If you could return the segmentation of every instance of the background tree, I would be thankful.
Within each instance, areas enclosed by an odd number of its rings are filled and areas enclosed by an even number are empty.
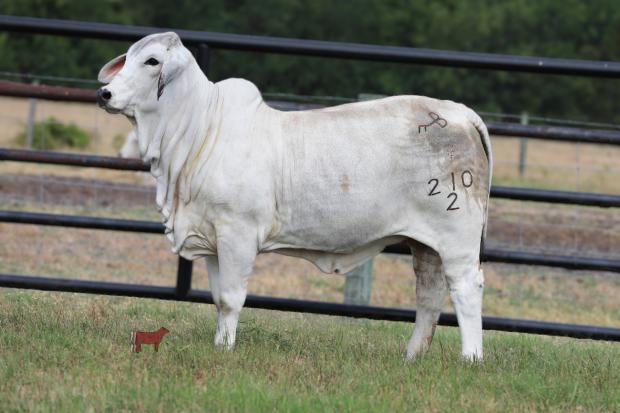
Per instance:
[[[489,0],[426,2],[403,0],[333,2],[326,0],[307,2],[299,0],[215,0],[198,2],[193,0],[107,0],[2,0],[0,13],[6,14],[262,35],[483,52],[600,60],[620,60],[620,3],[614,0],[600,0],[594,3],[584,0],[508,0],[500,2]],[[360,93],[393,94],[422,94],[464,102],[478,110],[517,113],[527,110],[530,114],[620,123],[618,80],[614,80],[459,69],[228,51],[215,51],[212,56],[210,76],[214,81],[229,77],[244,77],[253,81],[265,92],[281,92],[308,95],[328,95],[354,98]],[[93,79],[102,64],[128,47],[128,43],[8,33],[0,35],[0,71],[66,76]]]

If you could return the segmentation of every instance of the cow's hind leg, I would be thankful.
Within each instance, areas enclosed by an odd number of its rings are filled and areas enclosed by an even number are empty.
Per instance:
[[[462,356],[466,359],[472,361],[481,361],[483,356],[482,343],[482,301],[484,285],[483,274],[477,257],[472,259],[443,260],[443,265],[452,302],[457,316],[461,338]]]
[[[444,275],[442,271],[441,260],[438,254],[432,249],[421,244],[416,244],[413,248],[413,253],[415,257],[416,291],[416,299],[417,303],[415,327],[407,347],[406,358],[411,359],[427,351],[432,341],[435,329],[447,291]]]

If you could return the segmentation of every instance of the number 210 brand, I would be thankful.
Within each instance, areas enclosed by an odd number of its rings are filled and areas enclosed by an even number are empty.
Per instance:
[[[458,199],[458,194],[455,192],[456,188],[456,183],[457,179],[452,171],[451,176],[452,191],[447,195],[447,199],[452,200],[446,209],[448,211],[454,211],[460,209],[460,207],[455,205]],[[465,189],[470,188],[473,184],[473,174],[468,170],[464,170],[460,175],[460,182]],[[438,195],[442,193],[441,191],[437,189],[439,183],[439,179],[433,178],[426,183],[431,187],[427,195],[432,196]]]

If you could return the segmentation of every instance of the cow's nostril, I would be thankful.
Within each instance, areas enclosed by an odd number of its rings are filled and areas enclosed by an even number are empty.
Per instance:
[[[97,90],[96,95],[96,99],[99,105],[99,106],[104,107],[108,104],[107,103],[112,96],[112,94],[109,90],[102,88],[101,88]]]

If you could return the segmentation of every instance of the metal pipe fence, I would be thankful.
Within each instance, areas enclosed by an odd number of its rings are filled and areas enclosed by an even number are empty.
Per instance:
[[[137,220],[118,219],[82,216],[25,212],[0,210],[0,222],[20,224],[27,224],[92,229],[123,231],[157,234],[164,234],[164,226],[157,222]],[[570,256],[547,255],[494,249],[485,249],[482,253],[481,257],[483,261],[558,267],[579,270],[587,270],[620,272],[620,260],[615,260]],[[383,252],[398,254],[410,254],[410,248],[404,244],[396,244],[386,248]]]
[[[0,286],[11,288],[18,288],[65,292],[134,297],[213,304],[211,292],[203,290],[191,290],[184,292],[178,287],[149,286],[107,282],[100,282],[4,274],[0,274]],[[415,322],[416,310],[343,304],[315,301],[248,295],[244,307],[274,310],[391,321]],[[550,322],[485,316],[482,321],[484,330],[488,330],[538,334],[620,342],[620,329],[574,324],[552,323]],[[458,326],[455,314],[442,313],[437,324],[444,326]]]
[[[186,44],[195,46],[206,45],[210,48],[296,55],[402,63],[425,64],[429,65],[550,74],[572,75],[594,77],[620,78],[620,63],[613,62],[492,54],[377,45],[244,35],[198,31],[99,23],[0,15],[0,30],[19,32],[111,40],[134,41],[149,34],[174,30]]]
[[[620,63],[457,52],[436,50],[239,35],[181,30],[175,30],[186,44],[196,47],[198,64],[206,73],[210,48],[405,63],[551,74],[620,78]],[[209,291],[191,290],[192,262],[179,258],[176,287],[150,286],[0,274],[0,286],[5,287],[141,297],[209,303],[213,302]],[[0,16],[0,30],[41,34],[97,38],[111,40],[135,40],[146,35],[168,29],[8,16]],[[402,309],[352,305],[257,296],[249,295],[246,301],[247,307],[398,321],[415,321],[415,311]],[[163,233],[162,225],[154,222],[5,211],[0,211],[0,222],[152,233]],[[483,329],[620,341],[620,329],[491,317],[483,317]],[[0,149],[0,160],[44,163],[138,171],[146,171],[150,167],[141,161],[76,154],[36,152]],[[620,144],[620,134],[609,131],[591,131],[573,128],[559,128],[495,123],[488,126],[491,134],[588,143]],[[483,258],[489,261],[620,272],[620,261],[587,258],[533,254],[516,251],[484,250]],[[490,193],[495,197],[543,202],[567,203],[605,207],[620,207],[620,197],[611,195],[496,187]],[[0,95],[27,97],[66,101],[94,102],[94,91],[74,88],[37,87],[0,81]],[[439,325],[456,326],[458,322],[453,314],[441,314]],[[410,253],[404,244],[386,248],[385,253]]]

